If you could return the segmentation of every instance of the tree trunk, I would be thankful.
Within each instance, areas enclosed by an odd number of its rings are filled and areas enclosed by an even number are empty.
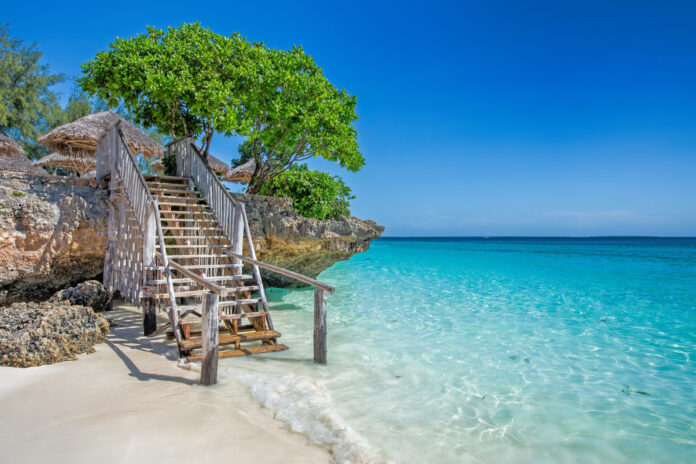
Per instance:
[[[252,178],[252,179],[249,184],[246,193],[249,194],[258,194],[263,184],[258,182],[256,178]]]
[[[258,194],[260,191],[265,179],[263,175],[264,165],[260,163],[257,158],[256,168],[254,173],[249,183],[246,193],[249,194]]]

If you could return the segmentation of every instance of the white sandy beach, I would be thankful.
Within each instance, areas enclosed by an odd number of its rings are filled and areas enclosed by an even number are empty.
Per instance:
[[[107,342],[96,346],[96,353],[79,356],[77,361],[24,369],[0,367],[0,463],[50,462],[55,463],[141,463],[164,462],[210,463],[227,461],[265,463],[330,463],[330,455],[326,450],[308,444],[306,438],[286,431],[264,410],[253,402],[243,386],[225,380],[213,387],[198,386],[198,372],[178,368],[175,360],[165,356],[162,342],[141,337],[140,314],[122,307],[106,315],[116,321]]]

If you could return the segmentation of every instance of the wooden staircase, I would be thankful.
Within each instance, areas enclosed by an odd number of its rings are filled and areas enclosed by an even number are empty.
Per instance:
[[[217,381],[217,358],[286,350],[286,346],[278,343],[281,334],[274,329],[260,273],[261,268],[299,281],[314,287],[314,362],[326,364],[326,312],[327,294],[335,291],[331,286],[299,273],[257,260],[244,204],[230,194],[211,169],[190,137],[175,140],[167,146],[167,154],[176,160],[176,176],[143,175],[135,157],[130,151],[120,127],[115,126],[100,139],[97,149],[97,179],[110,181],[108,234],[104,265],[103,284],[112,292],[118,291],[124,299],[143,307],[143,326],[145,335],[165,334],[177,342],[180,355],[190,360],[201,360],[201,383],[209,385]],[[167,312],[169,322],[158,327],[156,312],[158,306]]]
[[[190,179],[185,177],[146,175],[145,179],[148,189],[158,204],[161,225],[176,303],[176,327],[170,329],[167,335],[171,339],[177,338],[174,330],[180,330],[179,344],[181,352],[189,360],[199,360],[202,356],[196,352],[202,348],[201,329],[201,299],[208,289],[192,278],[191,273],[216,284],[223,291],[218,304],[220,358],[284,350],[288,347],[276,341],[282,335],[273,329],[273,323],[264,296],[259,293],[263,283],[254,275],[242,273],[243,267],[241,261],[225,253],[225,249],[232,249],[233,245],[226,237],[210,207]],[[170,298],[167,288],[167,280],[162,274],[163,264],[159,262],[149,269],[154,274],[147,282],[143,292],[145,298],[168,302]]]

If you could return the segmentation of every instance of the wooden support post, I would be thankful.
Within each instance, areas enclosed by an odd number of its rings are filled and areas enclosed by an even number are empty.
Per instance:
[[[233,236],[232,251],[239,254],[243,254],[244,225],[242,213],[241,206],[237,206],[234,211]],[[242,261],[238,258],[235,257],[233,260],[233,264],[241,265]],[[242,269],[240,268],[235,270],[237,274],[242,274]]]
[[[217,383],[219,341],[218,322],[218,307],[219,295],[209,292],[205,292],[204,295],[202,309],[202,346],[203,356],[201,368],[201,384],[206,385],[212,385]]]
[[[327,354],[326,337],[327,333],[326,316],[326,309],[327,299],[326,292],[322,289],[316,288],[314,294],[314,362],[320,364],[327,364]]]
[[[142,253],[143,265],[144,267],[156,265],[155,254],[157,246],[157,220],[154,209],[150,207],[149,211],[145,218],[143,243],[142,247],[143,249]]]
[[[157,331],[156,310],[156,300],[149,298],[143,298],[142,302],[143,312],[143,323],[144,335],[147,336],[153,335]]]

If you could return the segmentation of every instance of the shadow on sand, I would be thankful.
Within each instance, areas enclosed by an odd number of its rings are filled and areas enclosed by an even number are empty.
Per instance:
[[[123,311],[119,311],[120,314],[108,319],[115,322],[112,329],[111,334],[105,343],[113,350],[129,370],[131,376],[136,378],[141,381],[160,381],[177,382],[192,385],[199,383],[194,380],[182,377],[158,374],[143,372],[136,364],[120,347],[125,347],[145,351],[159,355],[164,357],[165,353],[160,350],[154,349],[156,345],[141,337],[140,328],[140,318],[136,315]]]

